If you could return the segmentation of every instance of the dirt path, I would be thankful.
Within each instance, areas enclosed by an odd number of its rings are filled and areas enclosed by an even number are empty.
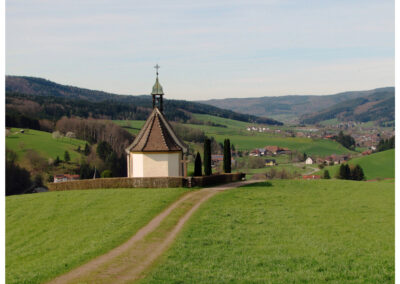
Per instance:
[[[188,193],[175,202],[153,219],[126,242],[112,250],[67,273],[56,278],[48,283],[122,283],[131,282],[141,277],[144,271],[146,271],[157,258],[170,246],[177,235],[187,221],[198,208],[207,200],[218,192],[234,188],[244,184],[255,182],[256,181],[243,181],[199,190]]]

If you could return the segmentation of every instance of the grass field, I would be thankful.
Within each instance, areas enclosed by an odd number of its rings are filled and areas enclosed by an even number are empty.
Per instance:
[[[11,130],[12,134],[6,137],[6,147],[16,152],[20,158],[24,156],[25,152],[29,149],[33,149],[46,158],[51,158],[55,159],[58,155],[63,160],[65,150],[68,151],[70,155],[72,161],[78,159],[80,155],[76,150],[79,145],[83,151],[86,142],[82,140],[76,139],[64,138],[56,139],[52,138],[52,134],[47,132],[34,130],[25,129],[25,133],[20,133],[18,128],[12,128]]]
[[[395,150],[389,150],[353,159],[348,163],[354,165],[359,164],[363,169],[366,179],[391,178],[395,178]],[[322,175],[324,170],[328,170],[331,177],[335,176],[340,166],[341,165],[335,165],[326,167],[321,171],[316,174]]]
[[[180,188],[158,189],[116,189],[55,192],[6,197],[6,283],[41,283],[67,271],[115,247],[127,239],[187,190]]]
[[[185,227],[170,250],[163,256],[144,279],[139,283],[323,283],[329,281],[333,283],[394,283],[394,185],[389,183],[371,182],[372,183],[332,180],[320,180],[318,181],[272,181],[272,186],[268,186],[264,183],[240,188],[221,193],[209,201],[200,208]]]

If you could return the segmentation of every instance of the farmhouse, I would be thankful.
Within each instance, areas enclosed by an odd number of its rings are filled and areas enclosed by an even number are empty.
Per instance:
[[[137,136],[131,145],[126,149],[127,157],[127,169],[128,177],[174,177],[186,175],[186,164],[184,158],[188,148],[179,138],[163,114],[163,90],[158,78],[158,65],[156,65],[157,73],[156,81],[151,94],[153,98],[153,110]]]
[[[313,164],[314,162],[312,158],[310,157],[309,157],[305,160],[305,164]]]
[[[274,159],[266,159],[265,162],[265,166],[275,166],[276,164],[276,160]]]

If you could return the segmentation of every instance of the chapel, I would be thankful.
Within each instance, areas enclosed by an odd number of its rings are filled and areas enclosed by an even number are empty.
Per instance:
[[[131,145],[126,149],[127,157],[127,172],[128,178],[143,177],[174,177],[186,175],[186,164],[184,158],[187,152],[188,148],[176,134],[172,127],[163,114],[163,98],[164,94],[162,86],[159,82],[158,73],[159,66],[156,64],[156,80],[151,93],[152,97],[153,110],[135,139]]]

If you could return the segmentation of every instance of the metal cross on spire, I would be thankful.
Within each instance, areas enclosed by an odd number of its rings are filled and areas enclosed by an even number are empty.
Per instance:
[[[154,67],[156,70],[157,77],[159,73],[158,74],[158,69],[160,69],[160,67],[157,63]]]

